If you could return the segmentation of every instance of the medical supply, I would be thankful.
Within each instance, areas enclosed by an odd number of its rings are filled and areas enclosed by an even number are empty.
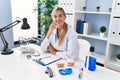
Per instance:
[[[27,59],[31,59],[31,55],[26,55]]]
[[[68,75],[72,73],[72,68],[66,68],[64,69],[59,69],[59,73],[62,75]]]
[[[78,78],[79,76],[79,79],[82,79],[83,75],[83,68],[81,68],[79,74]]]
[[[49,75],[50,79],[51,78],[53,77],[53,73],[51,68],[49,67],[45,67],[48,69],[44,72]]]
[[[63,62],[59,62],[58,64],[57,62],[57,67],[59,68],[63,68],[65,64]]]
[[[67,66],[72,66],[70,67],[74,66],[74,62],[75,64],[74,60],[68,60],[67,62]]]
[[[87,68],[89,69],[87,70],[94,71],[96,70],[96,59],[94,51],[94,47],[92,46],[91,45],[89,55],[86,57],[85,66]]]

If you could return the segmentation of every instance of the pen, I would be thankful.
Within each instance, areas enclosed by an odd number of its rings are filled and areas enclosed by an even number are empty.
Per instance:
[[[45,57],[39,58],[39,60],[46,59],[46,58],[50,58],[52,56],[47,56]]]

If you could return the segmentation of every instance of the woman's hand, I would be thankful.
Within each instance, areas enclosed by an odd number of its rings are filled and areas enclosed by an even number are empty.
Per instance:
[[[52,22],[47,33],[46,37],[49,39],[51,34],[52,34],[53,30],[57,27],[56,26],[55,22]]]
[[[47,48],[48,51],[53,54],[56,54],[57,50],[50,44]]]

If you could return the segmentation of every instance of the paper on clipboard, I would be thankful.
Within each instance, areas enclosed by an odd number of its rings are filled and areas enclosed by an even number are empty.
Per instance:
[[[62,58],[55,55],[49,54],[45,55],[41,55],[40,58],[36,59],[39,60],[37,62],[42,65],[45,66],[46,66],[57,61],[62,59]]]

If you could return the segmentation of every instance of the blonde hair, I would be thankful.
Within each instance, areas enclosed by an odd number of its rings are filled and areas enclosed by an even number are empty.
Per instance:
[[[63,30],[59,38],[58,42],[58,46],[60,46],[63,42],[68,29],[68,26],[66,22],[64,22],[63,29]],[[54,12],[59,11],[61,11],[66,18],[66,15],[64,9],[60,7],[56,7],[58,8],[53,9],[52,14],[51,12],[52,19],[54,15]]]

